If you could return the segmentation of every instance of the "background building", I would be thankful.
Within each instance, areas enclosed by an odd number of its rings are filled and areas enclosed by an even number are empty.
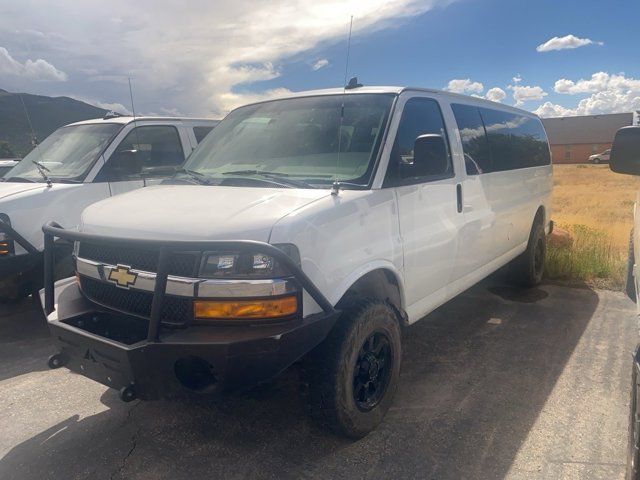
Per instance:
[[[622,127],[632,125],[634,118],[634,113],[622,113],[618,114],[610,114],[583,116],[551,118],[542,119],[551,147],[553,163],[586,163],[590,155],[602,152],[610,148],[617,130]]]

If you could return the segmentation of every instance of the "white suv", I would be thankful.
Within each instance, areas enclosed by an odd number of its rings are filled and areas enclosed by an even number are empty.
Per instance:
[[[217,124],[216,120],[142,117],[136,118],[111,114],[101,119],[83,121],[62,127],[54,132],[4,175],[0,188],[0,300],[15,299],[41,289],[43,237],[41,227],[44,222],[55,221],[67,228],[77,228],[82,210],[87,206],[99,200],[151,184],[173,175],[198,143]],[[71,249],[65,243],[58,243],[58,255],[70,258]],[[72,270],[61,265],[58,273],[68,275]]]
[[[44,306],[59,352],[50,359],[51,368],[64,366],[120,391],[122,400],[159,398],[187,389],[203,392],[240,389],[269,379],[304,356],[313,414],[336,432],[357,439],[375,428],[391,404],[398,381],[402,351],[401,330],[510,261],[513,280],[528,287],[540,283],[543,271],[552,176],[547,138],[539,118],[531,113],[479,99],[433,90],[391,87],[364,87],[299,93],[287,98],[248,105],[231,112],[196,149],[172,184],[151,187],[97,203],[85,209],[78,233],[47,225]],[[53,284],[53,261],[50,253],[55,237],[75,241],[76,277]]]

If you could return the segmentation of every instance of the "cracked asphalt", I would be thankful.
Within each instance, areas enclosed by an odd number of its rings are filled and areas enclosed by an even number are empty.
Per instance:
[[[46,360],[54,351],[42,316],[31,301],[0,309],[0,479],[186,479],[213,478],[318,479],[322,478],[467,479],[624,479],[631,352],[639,337],[632,303],[621,293],[547,285],[528,293],[486,282],[456,298],[404,332],[403,368],[396,401],[380,428],[361,441],[350,442],[326,433],[309,421],[296,365],[275,381],[243,395],[215,401],[200,396],[172,402],[120,403],[116,392],[63,369],[47,371]]]

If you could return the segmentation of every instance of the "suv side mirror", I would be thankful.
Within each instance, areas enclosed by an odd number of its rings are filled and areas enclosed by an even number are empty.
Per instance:
[[[613,172],[634,175],[640,175],[640,126],[630,126],[621,128],[617,131],[610,154],[610,168]]]
[[[445,175],[449,170],[449,160],[447,150],[443,136],[438,134],[425,134],[417,137],[414,143],[413,156],[413,162],[400,164],[400,170],[402,178],[413,177],[424,177]]]

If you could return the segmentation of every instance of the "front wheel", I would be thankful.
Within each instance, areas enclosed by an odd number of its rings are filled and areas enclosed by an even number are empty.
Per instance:
[[[345,311],[328,337],[307,358],[307,379],[309,386],[311,413],[318,422],[340,435],[355,439],[362,438],[377,427],[390,407],[397,387],[401,358],[401,332],[396,313],[387,303],[374,300],[366,300]]]

